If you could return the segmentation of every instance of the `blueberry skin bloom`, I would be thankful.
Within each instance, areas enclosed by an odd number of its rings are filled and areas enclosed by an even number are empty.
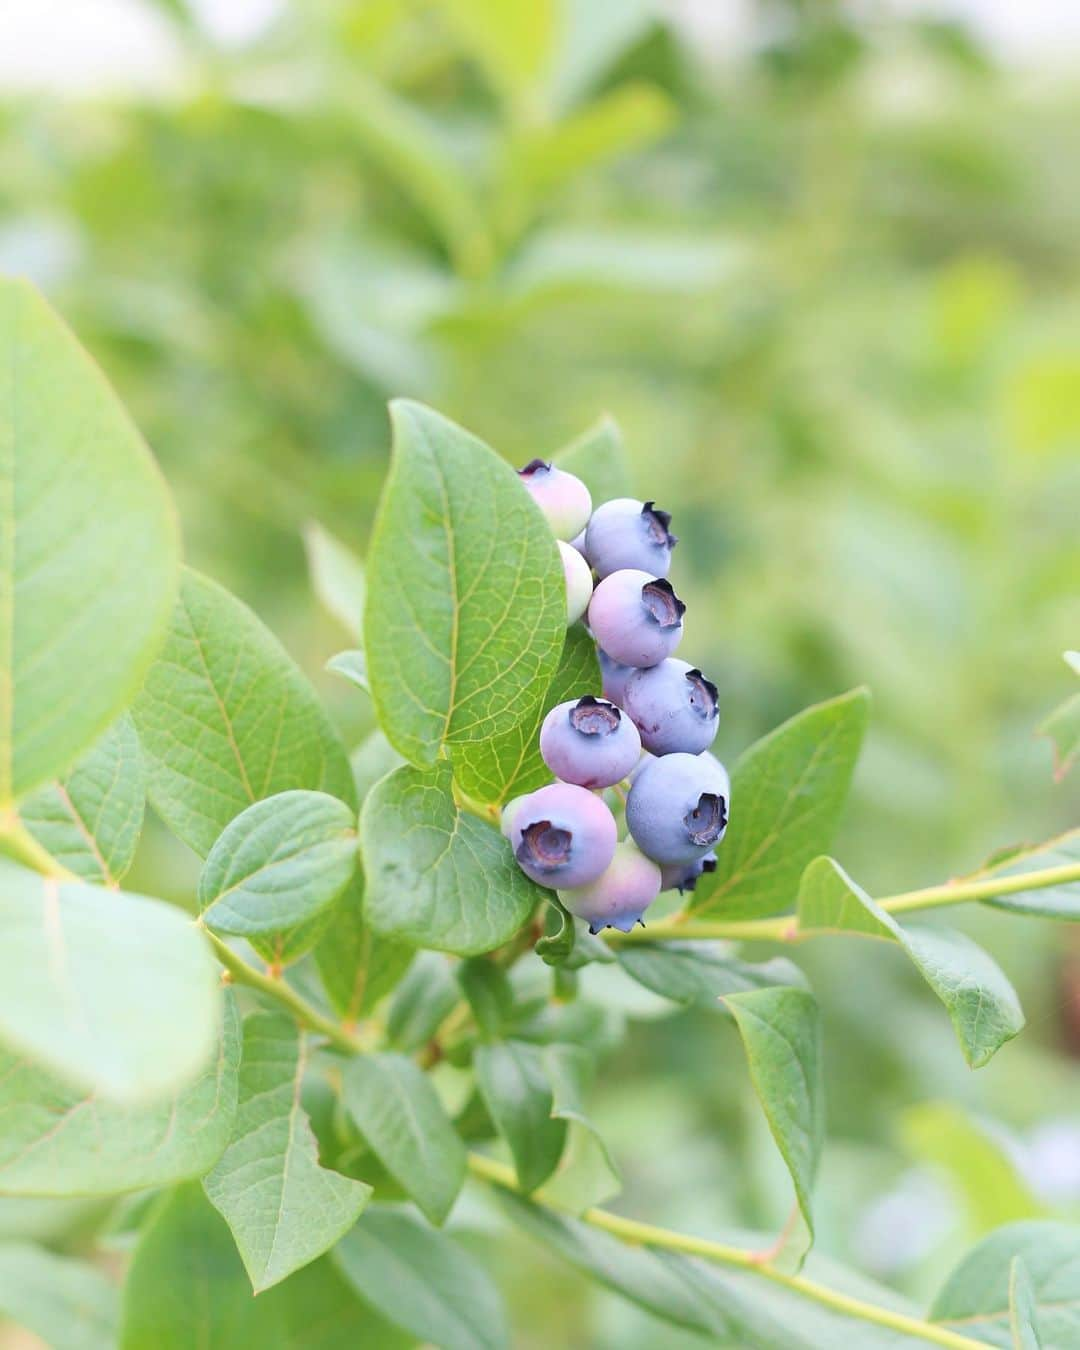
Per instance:
[[[601,648],[613,661],[636,667],[651,667],[670,656],[682,638],[684,606],[668,582],[638,570],[622,570],[611,574],[597,585],[588,609],[588,624]]]
[[[602,679],[602,694],[606,700],[622,707],[624,693],[627,680],[636,668],[613,660],[604,650],[598,649],[598,656]]]
[[[567,910],[588,922],[590,931],[593,935],[607,926],[627,933],[641,920],[645,911],[658,895],[661,884],[661,873],[656,864],[642,854],[633,842],[625,841],[617,845],[611,864],[594,883],[575,889],[559,889],[559,898]]]
[[[716,852],[710,852],[703,857],[687,864],[666,864],[661,867],[661,891],[676,889],[681,893],[694,891],[698,880],[702,874],[715,872],[717,865]]]
[[[612,703],[586,696],[579,700],[565,702],[552,709],[545,718],[540,731],[539,742],[541,754],[548,768],[561,780],[591,789],[605,788],[619,782],[633,770],[639,759],[641,748],[640,737],[632,721]]]
[[[644,854],[660,864],[689,864],[706,857],[722,839],[727,824],[730,792],[728,774],[712,756],[675,753],[648,761],[633,780],[626,806],[626,819],[629,832]]]
[[[704,676],[700,670],[679,659],[666,659],[655,666],[633,672],[626,681],[622,706],[638,728],[643,746],[654,755],[677,753],[699,754],[707,750],[715,738],[719,718],[716,686]]]
[[[584,530],[589,519],[592,508],[591,496],[587,487],[579,478],[541,459],[534,459],[518,471],[519,478],[543,513],[557,539],[571,541]]]
[[[617,841],[617,826],[611,811],[601,799],[582,787],[564,783],[556,783],[541,788],[528,796],[515,811],[510,826],[510,840],[519,866],[536,883],[549,889],[582,887],[596,881],[612,862]]]
[[[619,570],[627,569],[642,570],[655,577],[665,577],[670,569],[672,550],[678,539],[669,532],[670,514],[657,509],[652,501],[643,503],[631,498],[616,498],[599,506],[589,520],[585,538],[585,555],[601,579]]]
[[[576,622],[585,613],[593,592],[593,579],[591,571],[583,556],[568,543],[558,539],[557,543],[564,572],[567,598],[567,622],[568,626]]]

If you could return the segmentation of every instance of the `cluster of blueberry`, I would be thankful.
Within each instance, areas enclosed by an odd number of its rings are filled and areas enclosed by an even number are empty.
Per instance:
[[[716,868],[715,848],[726,830],[730,786],[726,770],[709,751],[718,725],[717,689],[698,669],[672,656],[681,638],[685,608],[667,579],[675,537],[669,532],[670,516],[650,503],[621,497],[593,509],[588,489],[577,477],[539,459],[519,471],[522,481],[540,507],[558,539],[566,578],[569,624],[584,616],[598,647],[603,677],[602,698],[591,694],[558,705],[545,717],[540,734],[540,754],[558,781],[509,802],[503,813],[503,830],[523,871],[539,884],[557,891],[564,906],[596,931],[609,926],[628,932],[663,889],[692,890],[701,872]],[[629,838],[620,843],[615,815],[601,793],[629,782],[624,809]]]

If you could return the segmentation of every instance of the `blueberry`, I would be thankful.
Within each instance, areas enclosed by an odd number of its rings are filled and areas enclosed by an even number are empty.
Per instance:
[[[612,861],[617,840],[616,822],[610,810],[601,799],[582,787],[564,783],[554,783],[529,794],[512,817],[510,839],[518,863],[524,872],[540,885],[553,889],[565,887],[571,889],[587,885],[599,878]]]
[[[626,683],[630,675],[634,673],[636,667],[623,664],[614,660],[602,649],[597,649],[602,679],[602,692],[605,699],[621,707]]]
[[[650,760],[635,776],[627,800],[626,819],[629,832],[643,852],[660,864],[687,864],[706,857],[722,838],[727,824],[730,787],[727,772],[713,756],[675,753]]]
[[[558,547],[563,567],[567,598],[567,624],[572,624],[582,617],[587,608],[593,592],[593,579],[591,571],[583,556],[569,544],[559,540]]]
[[[661,889],[665,891],[675,889],[682,893],[694,890],[700,876],[704,873],[716,871],[717,863],[715,852],[710,852],[703,857],[689,863],[666,864],[661,867]]]
[[[512,836],[513,826],[518,810],[527,801],[529,794],[525,793],[515,797],[505,804],[501,813],[500,823],[501,833],[509,840]]]
[[[586,557],[585,548],[585,530],[583,529],[573,538],[569,542],[571,546],[584,558]]]
[[[567,541],[575,538],[586,526],[592,509],[591,497],[587,487],[579,478],[541,459],[535,459],[518,471],[520,479],[543,513],[557,539]]]
[[[664,755],[676,752],[698,754],[707,750],[714,740],[718,723],[717,688],[698,669],[679,659],[667,659],[652,667],[633,672],[625,682],[623,707],[639,729],[643,746],[653,754]]]
[[[616,571],[626,569],[643,570],[655,577],[665,577],[670,569],[671,552],[677,540],[669,531],[671,517],[668,513],[657,509],[652,501],[643,503],[632,498],[619,498],[601,504],[591,516],[586,530],[585,555],[601,579]]]
[[[588,624],[600,646],[613,661],[637,667],[652,667],[672,654],[682,637],[682,618],[686,608],[668,582],[638,570],[621,570],[611,574],[597,585],[588,609]]]
[[[640,739],[635,725],[613,703],[586,696],[579,700],[560,703],[547,714],[541,728],[539,741],[542,757],[551,772],[564,781],[593,789],[608,787],[624,779],[637,764],[641,750]]]
[[[579,888],[559,890],[559,899],[571,913],[587,921],[592,934],[609,926],[628,933],[642,918],[643,913],[658,895],[661,884],[661,873],[656,864],[642,854],[632,841],[617,844],[611,864],[595,882]]]

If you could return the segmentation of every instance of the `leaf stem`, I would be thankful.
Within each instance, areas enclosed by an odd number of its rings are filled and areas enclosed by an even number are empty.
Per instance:
[[[748,1250],[629,1219],[598,1208],[589,1208],[574,1217],[627,1243],[679,1252],[756,1274],[797,1294],[843,1314],[911,1336],[929,1343],[959,1350],[985,1350],[984,1344],[943,1327],[870,1303],[819,1284],[803,1276],[784,1274],[768,1264],[762,1264],[759,1254]],[[520,1194],[514,1170],[482,1155],[470,1152],[467,1165],[474,1175],[494,1185]],[[548,1197],[542,1187],[529,1198],[534,1202],[573,1213],[571,1209]]]
[[[14,809],[0,812],[0,852],[44,875],[62,881],[79,880],[76,876],[57,862],[30,832]]]

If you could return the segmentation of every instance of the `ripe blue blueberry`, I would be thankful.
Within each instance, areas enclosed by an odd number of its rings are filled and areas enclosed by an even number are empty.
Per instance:
[[[638,728],[643,746],[653,754],[662,755],[678,752],[698,754],[707,750],[714,740],[718,724],[717,687],[698,670],[680,659],[666,659],[652,668],[636,670],[628,678],[624,687],[623,706]]]
[[[575,889],[559,889],[559,898],[567,910],[588,922],[590,931],[594,934],[606,927],[612,927],[628,933],[642,919],[643,913],[656,898],[661,887],[661,873],[656,864],[642,854],[631,840],[617,844],[612,862],[602,875],[591,884]]]
[[[672,654],[682,637],[682,619],[686,607],[666,580],[656,578],[641,570],[620,570],[609,575],[597,585],[588,609],[588,624],[601,648],[614,661],[637,667],[652,667]]]
[[[627,799],[626,820],[630,833],[644,854],[661,864],[687,864],[706,857],[723,837],[727,824],[730,787],[726,770],[711,756],[676,753],[652,759],[635,776]]]
[[[558,547],[563,567],[567,598],[567,625],[575,623],[585,613],[593,592],[593,580],[591,571],[583,556],[568,543],[558,539]]]
[[[535,459],[518,471],[520,479],[543,513],[557,539],[568,541],[574,539],[586,526],[592,509],[591,496],[586,486],[579,478],[541,459]]]
[[[598,648],[598,656],[602,679],[602,692],[605,699],[621,707],[626,681],[636,668],[613,660],[606,652]]]
[[[670,568],[671,552],[678,539],[668,531],[671,518],[669,513],[656,509],[653,502],[642,502],[629,498],[617,498],[602,504],[593,513],[586,528],[585,555],[601,579],[619,570],[630,569],[645,571],[656,578],[666,576]]]
[[[541,728],[539,740],[541,754],[548,768],[560,779],[586,788],[599,789],[618,783],[632,771],[640,756],[641,745],[636,726],[613,704],[588,695],[578,700],[560,703],[547,714]]]
[[[513,815],[510,838],[518,864],[527,875],[540,885],[552,889],[581,887],[596,881],[612,862],[617,841],[617,827],[611,811],[601,799],[582,787],[564,783],[556,783],[541,788],[530,794]]]
[[[694,890],[700,876],[704,873],[710,873],[716,871],[717,863],[715,852],[711,852],[701,858],[689,863],[666,864],[661,867],[662,891],[676,889],[681,893]]]

